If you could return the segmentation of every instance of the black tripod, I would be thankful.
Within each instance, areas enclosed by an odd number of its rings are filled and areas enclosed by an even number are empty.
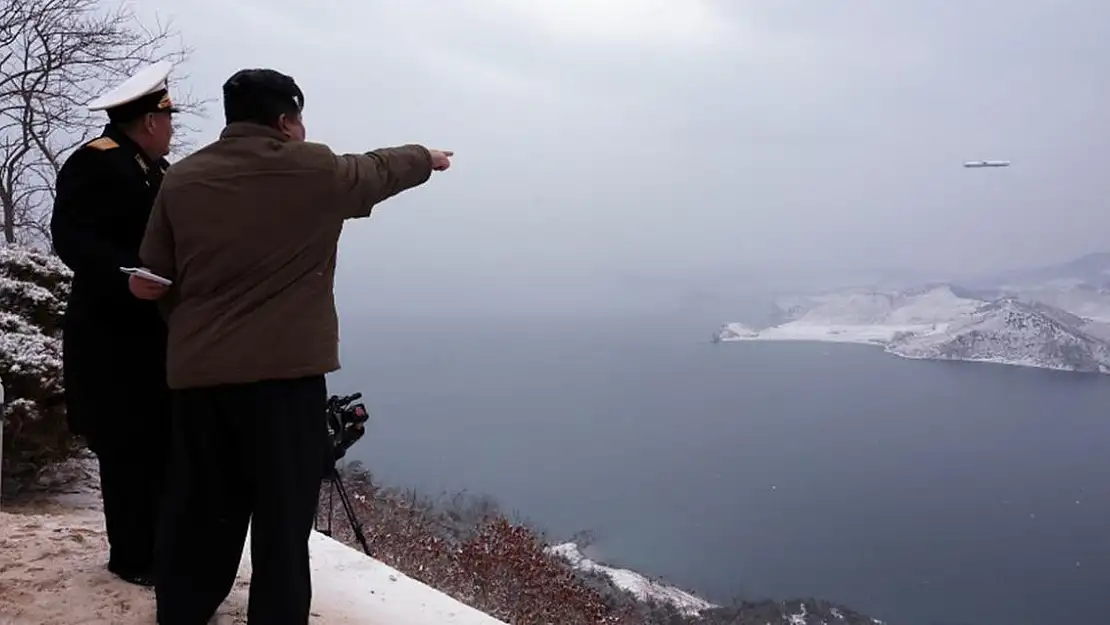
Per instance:
[[[321,528],[319,524],[319,504],[317,508],[317,517],[316,530],[325,536],[332,537],[332,520],[334,507],[333,503],[335,491],[338,491],[339,497],[349,524],[353,533],[367,555],[372,556],[361,525],[351,503],[338,469],[333,467],[325,477],[329,484],[328,490],[327,519],[325,528]]]
[[[316,530],[325,535],[331,537],[332,533],[333,502],[335,491],[338,490],[343,509],[353,533],[367,555],[372,556],[361,525],[358,520],[344,484],[335,463],[342,459],[347,449],[362,437],[365,431],[364,427],[369,418],[369,414],[363,405],[353,403],[361,397],[361,392],[346,396],[333,396],[329,398],[326,411],[328,435],[332,448],[332,459],[324,477],[329,483],[327,522],[326,528],[319,528],[319,500],[317,506]]]

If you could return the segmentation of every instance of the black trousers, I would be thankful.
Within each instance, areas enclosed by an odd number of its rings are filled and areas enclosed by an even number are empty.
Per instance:
[[[103,509],[109,549],[108,569],[123,576],[147,576],[152,575],[156,533],[165,474],[166,455],[164,449],[156,448],[152,439],[148,444],[129,447],[100,445],[97,452]]]
[[[68,398],[67,411],[86,416],[83,431],[90,449],[97,456],[103,513],[109,547],[108,569],[125,578],[148,578],[152,573],[160,508],[163,501],[170,446],[171,416],[169,393],[157,375],[157,367],[148,367],[156,373],[144,379],[141,374],[131,374],[134,388],[121,388],[119,384],[95,384],[99,381],[87,373],[67,378],[74,388],[84,390],[83,395]],[[109,362],[105,370],[119,372]]]
[[[251,532],[252,573],[247,616],[251,625],[308,624],[311,594],[308,546],[329,448],[326,429],[326,384],[323,376],[174,391],[173,456],[157,556],[156,596],[159,625],[204,625],[231,591],[238,570],[249,524]]]

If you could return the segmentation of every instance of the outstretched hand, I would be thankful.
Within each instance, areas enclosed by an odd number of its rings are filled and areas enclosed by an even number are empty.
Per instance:
[[[449,168],[451,164],[450,159],[454,154],[454,151],[429,149],[431,155],[432,167],[433,171],[443,171]]]

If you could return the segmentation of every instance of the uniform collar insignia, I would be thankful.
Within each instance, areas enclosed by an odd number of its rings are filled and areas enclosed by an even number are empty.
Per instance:
[[[146,163],[141,154],[135,152],[134,158],[143,170],[144,173],[149,173],[149,165]]]

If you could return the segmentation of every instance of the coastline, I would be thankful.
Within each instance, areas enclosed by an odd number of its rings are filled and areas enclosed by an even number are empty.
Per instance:
[[[1105,368],[1100,371],[1088,371],[1026,359],[989,357],[946,357],[911,354],[899,350],[893,343],[901,334],[910,333],[919,337],[943,333],[947,328],[947,323],[924,326],[796,326],[789,327],[775,326],[761,330],[753,330],[738,324],[724,324],[714,336],[713,342],[726,343],[767,342],[862,345],[881,349],[886,353],[906,360],[940,362],[962,362],[980,364],[991,364],[1068,373],[1110,374],[1110,369]],[[739,327],[744,334],[736,334],[730,327]],[[727,332],[733,333],[727,337],[720,336]]]

